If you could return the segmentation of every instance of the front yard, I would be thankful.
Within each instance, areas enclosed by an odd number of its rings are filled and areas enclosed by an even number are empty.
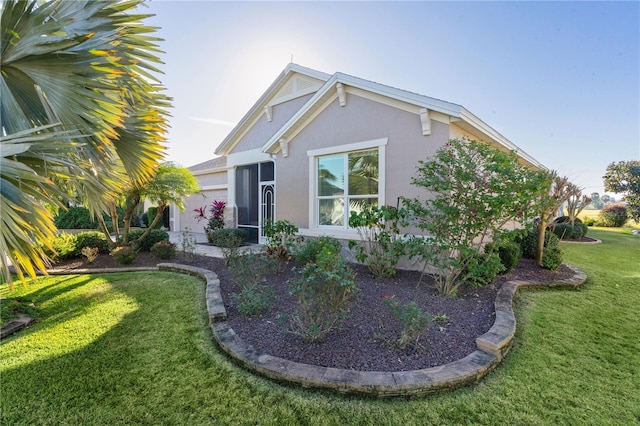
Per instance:
[[[211,341],[204,302],[204,287],[197,278],[166,273],[107,274],[50,277],[17,292],[33,301],[40,311],[38,324],[0,343],[0,424],[395,424],[630,424],[640,421],[640,345],[637,314],[640,303],[640,237],[602,229],[589,231],[589,235],[603,240],[599,245],[562,244],[566,261],[584,270],[590,278],[581,291],[526,291],[517,298],[518,329],[514,346],[503,365],[477,385],[448,393],[414,399],[377,400],[342,396],[281,385],[243,371],[218,350]],[[7,296],[8,290],[3,286],[0,295]]]

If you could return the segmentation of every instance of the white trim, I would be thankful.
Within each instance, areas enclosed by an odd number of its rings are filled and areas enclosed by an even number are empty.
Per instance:
[[[307,156],[312,157],[356,151],[379,147],[386,146],[388,142],[388,137],[379,139],[348,144],[312,150],[307,150]]]
[[[229,167],[225,166],[223,167],[215,168],[193,171],[190,173],[194,176],[198,176],[202,175],[220,173],[225,172],[227,171]]]
[[[364,150],[378,148],[378,192],[377,196],[378,206],[386,205],[386,146],[388,142],[388,138],[379,139],[336,146],[307,151],[309,170],[308,206],[309,210],[309,235],[330,235],[337,238],[353,238],[353,235],[357,235],[356,231],[348,228],[348,221],[342,226],[317,226],[318,215],[317,206],[317,173],[316,158],[323,156],[337,154],[346,154]],[[346,210],[345,214],[349,213],[347,205]]]
[[[324,79],[320,83],[309,87],[281,97],[274,98],[269,102],[268,106],[274,106],[308,95],[314,93],[324,84]]]
[[[272,106],[270,105],[266,105],[264,108],[265,113],[267,118],[267,121],[270,122],[272,121]]]
[[[259,149],[248,150],[230,154],[227,157],[227,164],[229,169],[233,169],[238,166],[246,165],[251,164],[269,161],[273,161],[273,158],[268,154],[263,152]]]
[[[216,184],[218,185],[214,185],[202,186],[201,189],[202,191],[217,190],[229,189],[228,188],[228,184]]]
[[[342,107],[346,106],[346,97],[345,90],[342,84],[343,83],[337,83],[336,86],[339,102],[340,107]]]
[[[431,123],[429,111],[427,108],[421,108],[420,111],[420,117],[422,128],[422,132],[423,136],[426,136],[431,134]]]

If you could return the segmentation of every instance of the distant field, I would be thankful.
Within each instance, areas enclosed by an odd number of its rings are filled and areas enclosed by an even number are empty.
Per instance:
[[[588,210],[584,210],[577,216],[581,219],[590,218],[596,219],[597,221],[599,214],[600,210],[595,209],[592,209]],[[633,220],[629,219],[625,225],[624,228],[640,229],[640,224],[636,224]]]

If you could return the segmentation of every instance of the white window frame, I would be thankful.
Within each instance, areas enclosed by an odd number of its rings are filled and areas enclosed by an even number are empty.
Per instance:
[[[378,148],[378,194],[377,198],[378,206],[385,205],[385,158],[386,146],[388,142],[388,138],[383,138],[374,140],[360,142],[312,150],[307,151],[309,166],[309,229],[312,231],[330,233],[337,237],[343,232],[347,238],[351,238],[356,233],[355,229],[349,228],[347,219],[343,226],[319,225],[318,197],[317,191],[318,185],[318,158],[323,156],[341,154],[348,154],[352,152],[369,150]],[[348,197],[345,187],[345,204]],[[346,211],[348,215],[348,206],[345,205]]]

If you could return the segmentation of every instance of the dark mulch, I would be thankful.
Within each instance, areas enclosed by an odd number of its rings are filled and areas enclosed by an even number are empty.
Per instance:
[[[198,255],[191,262],[177,257],[168,261],[190,264],[215,271],[220,279],[229,324],[242,339],[262,352],[299,362],[323,366],[364,371],[399,371],[419,369],[445,364],[461,358],[476,350],[475,339],[490,329],[494,321],[494,300],[499,287],[508,280],[520,280],[548,282],[571,277],[573,272],[563,265],[556,272],[540,269],[532,260],[522,259],[514,270],[498,279],[491,285],[481,288],[460,287],[456,298],[437,295],[429,278],[423,278],[423,282],[418,286],[420,274],[414,271],[400,271],[391,279],[373,280],[366,267],[359,265],[352,265],[360,291],[356,303],[340,328],[329,334],[324,342],[309,344],[296,335],[287,332],[281,318],[294,312],[296,306],[295,299],[289,294],[287,280],[297,276],[292,263],[283,268],[283,273],[269,276],[268,283],[276,294],[272,310],[260,316],[247,318],[238,313],[231,295],[239,291],[239,286],[227,271],[222,260]],[[392,296],[403,303],[414,301],[425,311],[433,315],[446,315],[447,321],[433,321],[416,345],[406,350],[397,349],[392,343],[401,329],[399,322],[391,316],[383,301],[382,294]],[[121,266],[109,255],[100,255],[92,265],[80,260],[66,261],[55,266],[73,269],[82,268],[99,268]],[[148,253],[140,253],[131,266],[153,266],[161,262]]]

